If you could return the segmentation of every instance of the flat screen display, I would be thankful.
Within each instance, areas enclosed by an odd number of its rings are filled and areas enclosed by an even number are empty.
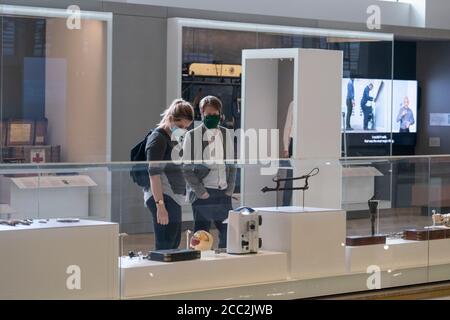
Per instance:
[[[413,80],[365,79],[354,79],[344,78],[342,84],[342,132],[349,134],[350,140],[355,144],[365,145],[372,144],[395,143],[402,144],[415,144],[415,133],[417,133],[418,87],[417,81]]]

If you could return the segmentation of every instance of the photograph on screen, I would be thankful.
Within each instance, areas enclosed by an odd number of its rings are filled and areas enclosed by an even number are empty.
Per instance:
[[[417,133],[417,81],[408,81],[394,80],[393,85],[393,103],[392,126],[393,133]]]
[[[342,131],[348,133],[390,133],[391,131],[395,133],[416,133],[417,111],[417,81],[390,80],[388,79],[356,79],[344,78],[342,84]]]

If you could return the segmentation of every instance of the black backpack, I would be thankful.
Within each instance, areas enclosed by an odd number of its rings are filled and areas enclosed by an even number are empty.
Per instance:
[[[143,165],[142,163],[133,165],[130,171],[130,176],[134,183],[143,188],[150,188],[150,182],[148,170],[148,164],[144,163]],[[146,146],[148,137],[152,134],[153,130],[149,130],[151,131],[146,135],[144,139],[137,144],[131,149],[130,156],[130,160],[133,162],[143,162],[147,160],[146,155]]]

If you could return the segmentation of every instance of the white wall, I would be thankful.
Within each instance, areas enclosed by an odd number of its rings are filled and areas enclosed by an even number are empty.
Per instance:
[[[127,0],[126,3],[132,3],[196,9],[240,13],[265,15],[296,18],[364,23],[367,21],[368,14],[365,12],[369,6],[375,4],[379,5],[382,11],[382,24],[393,25],[407,26],[411,25],[410,20],[410,5],[406,3],[394,3],[385,1],[363,0],[280,0],[276,1],[270,0],[247,0],[243,1],[239,0],[218,1],[198,0]],[[112,0],[118,2],[125,2],[122,0]]]
[[[427,0],[426,7],[426,28],[446,29],[450,29],[450,0]]]
[[[46,66],[46,116],[49,120],[49,133],[50,143],[62,145],[62,162],[102,162],[106,161],[107,140],[106,135],[107,110],[106,101],[106,29],[103,22],[97,21],[84,20],[81,30],[70,30],[66,28],[66,19],[52,18],[47,20],[47,46],[46,57],[49,62]]]
[[[70,30],[66,28],[66,20],[59,18],[48,18],[47,22],[46,35],[47,44],[46,57],[46,116],[49,122],[48,134],[50,145],[61,145],[61,161],[74,163],[105,162],[107,158],[107,113],[106,30],[106,24],[100,21],[88,20],[83,20],[81,30]],[[90,216],[109,217],[108,200],[109,195],[106,169],[100,168],[86,173],[99,185],[90,189],[90,199],[89,206]]]

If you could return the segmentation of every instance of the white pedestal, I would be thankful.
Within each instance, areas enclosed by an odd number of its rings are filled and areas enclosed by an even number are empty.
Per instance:
[[[345,273],[345,250],[344,246],[346,234],[346,215],[344,211],[336,209],[304,208],[297,207],[275,207],[271,208],[255,208],[262,216],[261,236],[263,243],[263,249],[286,252],[288,256],[288,269],[291,277],[297,279],[308,279],[340,275]]]
[[[387,245],[374,245],[353,247],[349,246],[346,247],[346,258],[347,272],[352,273],[366,273],[369,266],[377,266],[383,271],[387,271],[391,270],[421,267],[426,267],[428,264],[428,241],[411,241],[400,239],[394,239],[392,240],[387,240]]]
[[[450,239],[443,239],[439,240],[433,240],[429,241],[429,264],[432,265],[437,265],[450,264]]]
[[[293,103],[292,133],[293,139],[293,159],[302,160],[296,162],[294,175],[306,174],[315,167],[320,167],[320,174],[310,180],[311,186],[306,195],[305,204],[311,207],[332,207],[341,208],[342,187],[341,168],[338,160],[341,154],[341,121],[342,67],[343,56],[341,51],[291,48],[282,48],[278,49],[260,49],[242,50],[242,128],[246,133],[249,129],[255,130],[279,129],[282,136],[283,128],[279,128],[278,119],[278,97],[283,93],[279,88],[279,74],[287,72],[284,68],[279,67],[280,58],[293,61],[292,69]],[[272,186],[276,170],[267,174],[261,172],[261,167],[244,167],[241,172],[241,190],[243,190],[243,205],[260,206],[276,206],[276,193],[264,193],[260,191],[264,186]],[[243,133],[240,138],[239,157],[243,163],[248,163],[248,159],[275,159],[279,158],[273,143],[270,143],[260,135],[259,140],[250,139]],[[299,192],[293,192],[293,204],[300,204]],[[261,145],[266,145],[267,149],[263,149]],[[274,150],[268,153],[263,150]],[[322,92],[326,87],[326,95]],[[301,183],[297,181],[293,184]]]
[[[10,205],[17,213],[12,217],[17,218],[46,218],[69,217],[89,217],[89,187],[96,185],[89,176],[52,176],[46,177],[42,177],[11,178],[10,187]]]
[[[342,203],[343,207],[347,210],[367,210],[368,206],[366,202],[374,196],[375,184],[375,176],[384,176],[375,167],[348,167],[350,168],[343,167],[342,172],[343,181],[342,182],[343,187],[342,194],[343,198]],[[386,201],[382,204],[386,207]]]
[[[52,219],[48,223],[43,224],[36,221],[30,226],[19,225],[15,227],[0,225],[0,299],[117,299],[119,294],[118,281],[118,224],[83,220],[78,223],[59,223]],[[67,282],[71,285],[73,279],[79,274],[81,289],[68,289]],[[79,273],[74,274],[70,269],[71,265],[79,267]]]
[[[215,254],[211,252],[202,252],[202,258],[198,260],[165,263],[136,258],[122,257],[120,261],[121,277],[121,294],[123,298],[134,298],[171,293],[237,286],[287,280],[286,253],[260,251],[258,254],[244,255]]]

